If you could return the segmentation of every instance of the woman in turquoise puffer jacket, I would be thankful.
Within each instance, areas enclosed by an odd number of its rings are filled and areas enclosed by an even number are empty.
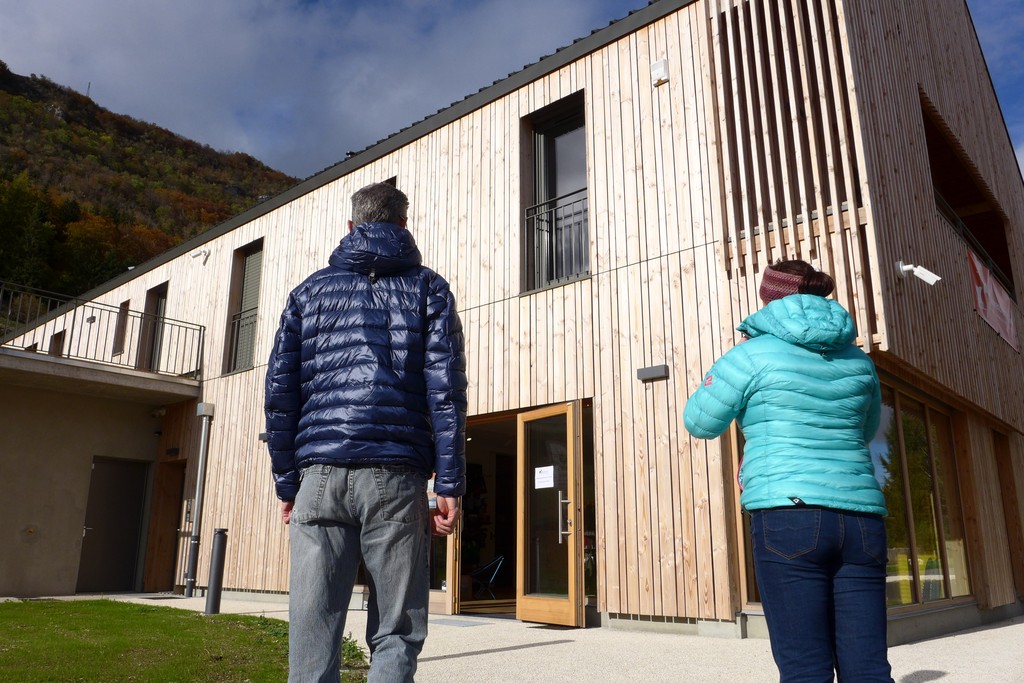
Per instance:
[[[773,652],[782,681],[832,681],[834,671],[845,681],[892,681],[887,659],[885,590],[887,546],[884,523],[886,508],[867,445],[879,427],[881,387],[872,361],[853,342],[857,334],[851,317],[836,301],[826,298],[834,290],[834,279],[803,261],[783,261],[765,270],[759,294],[766,305],[736,328],[748,339],[727,352],[713,366],[686,405],[684,417],[688,432],[699,438],[716,438],[737,418],[746,441],[739,477],[742,507],[750,513],[755,569]]]

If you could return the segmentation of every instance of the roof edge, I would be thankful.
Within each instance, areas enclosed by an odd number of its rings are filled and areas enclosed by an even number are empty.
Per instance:
[[[211,241],[276,210],[309,193],[376,161],[401,148],[508,94],[679,10],[700,0],[652,0],[646,7],[633,11],[621,19],[612,21],[607,27],[596,30],[530,65],[401,130],[263,202],[158,255],[114,278],[76,297],[87,301],[92,300]]]

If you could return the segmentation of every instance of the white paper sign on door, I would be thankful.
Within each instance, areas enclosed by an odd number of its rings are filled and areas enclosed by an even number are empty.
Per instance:
[[[554,466],[536,467],[535,470],[535,489],[539,489],[554,488]]]

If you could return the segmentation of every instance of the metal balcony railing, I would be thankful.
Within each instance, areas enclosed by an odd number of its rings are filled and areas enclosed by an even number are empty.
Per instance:
[[[75,298],[0,281],[0,346],[174,376],[200,378],[201,374],[205,328],[199,325]]]
[[[936,188],[934,192],[936,204],[940,214],[953,229],[956,233],[981,260],[991,272],[994,277],[1004,288],[1012,299],[1016,302],[1016,294],[1012,279],[999,267],[991,256],[974,234],[963,222],[958,215]]]
[[[257,307],[237,313],[232,317],[230,329],[230,354],[228,366],[228,372],[234,372],[248,369],[253,367],[253,357],[257,320]]]
[[[533,281],[529,284],[534,289],[589,274],[588,204],[587,189],[583,189],[551,199],[526,209],[525,215],[526,231],[530,243],[528,247],[533,258]]]

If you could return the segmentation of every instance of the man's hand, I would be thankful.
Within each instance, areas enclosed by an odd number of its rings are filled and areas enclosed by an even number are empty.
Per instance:
[[[294,504],[294,501],[280,501],[280,510],[284,524],[287,525],[289,524]]]
[[[437,508],[431,511],[431,523],[432,533],[437,536],[448,536],[453,532],[461,514],[461,499],[457,497],[449,497],[436,495]]]

